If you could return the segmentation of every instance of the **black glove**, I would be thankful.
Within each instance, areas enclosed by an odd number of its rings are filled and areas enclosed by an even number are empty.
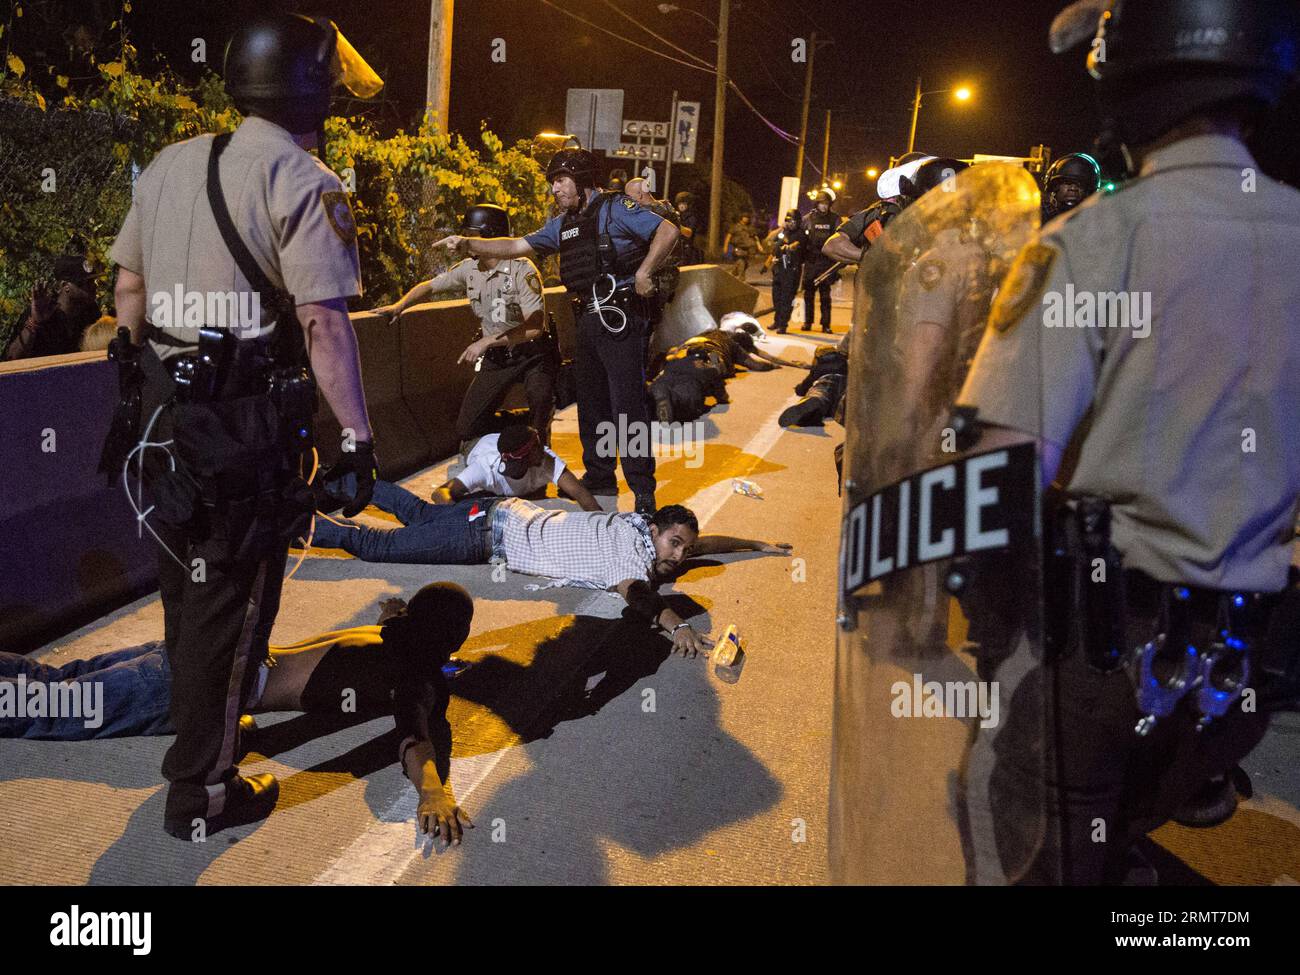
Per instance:
[[[370,502],[378,475],[377,463],[373,443],[364,441],[357,441],[354,450],[342,452],[337,462],[323,474],[322,480],[326,485],[344,477],[350,473],[355,475],[356,486],[350,500],[336,495],[337,500],[344,503],[342,512],[345,517],[353,517],[361,512]]]

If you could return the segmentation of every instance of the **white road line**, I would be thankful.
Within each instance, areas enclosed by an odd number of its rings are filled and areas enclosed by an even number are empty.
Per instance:
[[[418,803],[414,788],[404,788],[400,796],[345,849],[318,874],[312,885],[387,885],[396,883],[417,859],[425,857],[430,841],[416,833],[415,815]],[[450,774],[452,789],[460,803],[465,804],[513,748],[507,747],[490,754],[452,760]],[[696,514],[701,527],[705,526],[734,494],[730,477],[693,494],[686,503]],[[775,419],[787,403],[782,403],[743,447],[742,453],[753,458],[749,466],[751,471],[775,444],[783,432]],[[581,603],[574,612],[580,616],[608,604],[609,596],[599,592]],[[734,475],[743,477],[747,470]],[[471,833],[468,842],[476,838]]]

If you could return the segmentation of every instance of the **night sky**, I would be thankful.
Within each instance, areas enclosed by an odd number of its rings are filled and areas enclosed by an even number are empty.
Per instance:
[[[1098,123],[1082,48],[1057,57],[1047,50],[1047,26],[1064,4],[1048,0],[953,0],[908,4],[839,0],[732,0],[729,73],[757,108],[779,127],[797,134],[804,65],[791,63],[791,38],[819,34],[808,134],[808,159],[820,166],[826,109],[832,112],[830,170],[849,174],[849,196],[867,202],[864,170],[906,150],[912,92],[919,74],[926,90],[971,84],[975,98],[961,106],[942,94],[925,98],[916,146],[930,153],[968,157],[977,152],[1025,156],[1040,141],[1061,153],[1089,147]],[[568,87],[624,88],[626,117],[667,120],[672,89],[703,106],[701,161],[707,167],[713,103],[713,76],[654,56],[578,22],[538,0],[457,0],[450,102],[452,127],[472,138],[482,121],[508,141],[564,126],[564,95]],[[274,0],[136,0],[127,23],[146,63],[155,52],[183,73],[189,71],[190,38],[206,36],[216,68],[228,35],[247,17],[268,9],[302,10],[331,16],[386,80],[385,103],[368,110],[382,128],[411,127],[423,110],[429,0],[278,2]],[[732,93],[728,96],[725,173],[748,187],[758,206],[775,206],[781,176],[793,172],[796,148],[777,137]],[[556,5],[631,39],[683,58],[616,13],[614,4],[672,42],[711,62],[715,55],[712,28],[699,17],[680,11],[663,15],[652,0],[551,0]],[[718,0],[680,0],[679,4],[717,20]],[[496,64],[491,57],[494,38],[505,39],[506,62]],[[108,0],[84,0],[87,9],[116,10]],[[805,168],[805,185],[817,179],[814,169]]]

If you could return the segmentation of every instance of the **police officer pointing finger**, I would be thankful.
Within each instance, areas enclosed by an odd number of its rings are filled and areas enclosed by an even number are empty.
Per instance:
[[[317,383],[346,434],[339,473],[354,473],[357,488],[345,511],[360,511],[374,486],[375,461],[356,344],[345,301],[361,291],[355,224],[341,182],[307,150],[319,144],[334,85],[341,81],[360,97],[373,94],[382,83],[329,20],[285,14],[256,21],[238,30],[225,53],[225,86],[246,118],[233,134],[199,137],[164,148],[139,177],[133,203],[110,254],[119,268],[115,292],[120,334],[110,354],[119,361],[123,398],[105,451],[104,468],[120,479],[124,463],[143,480],[154,507],[136,510],[161,545],[159,579],[173,687],[172,720],[178,734],[162,765],[169,782],[163,828],[187,840],[268,814],[279,788],[271,774],[243,777],[237,770],[239,716],[256,694],[279,599],[289,540],[301,530],[314,505],[304,478],[310,469]]]
[[[615,457],[609,447],[611,430],[619,439],[624,473],[635,497],[635,510],[652,513],[655,509],[654,457],[650,450],[650,416],[645,390],[645,342],[654,310],[648,305],[656,290],[653,274],[667,258],[679,236],[678,227],[621,194],[603,193],[597,189],[595,158],[585,150],[567,147],[554,154],[546,172],[560,214],[525,238],[478,239],[454,236],[439,242],[442,247],[465,247],[474,256],[507,257],[559,254],[561,278],[573,301],[577,335],[576,368],[579,425],[585,471],[582,484],[595,495],[616,496]]]

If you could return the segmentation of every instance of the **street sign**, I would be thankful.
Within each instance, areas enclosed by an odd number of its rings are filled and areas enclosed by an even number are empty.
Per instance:
[[[630,143],[626,142],[620,144],[618,148],[612,151],[609,155],[660,162],[667,160],[666,146],[649,143]]]
[[[572,88],[567,91],[565,131],[576,135],[583,148],[608,151],[616,149],[620,142],[624,92],[620,89],[578,89]]]
[[[669,134],[669,122],[656,122],[636,120],[624,120],[622,130],[623,138],[666,140]]]
[[[700,109],[700,102],[678,102],[674,120],[673,145],[674,149],[672,159],[678,163],[693,163],[695,159]]]

